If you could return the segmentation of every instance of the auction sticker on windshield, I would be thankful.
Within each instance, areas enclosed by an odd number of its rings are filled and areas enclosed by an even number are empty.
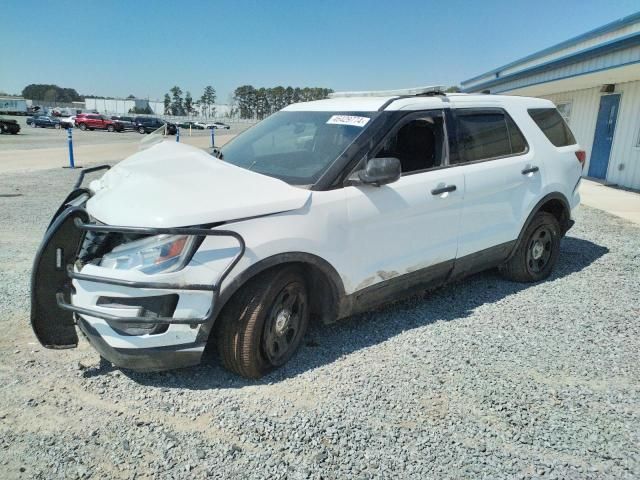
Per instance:
[[[360,127],[364,127],[368,122],[371,118],[359,116],[343,115],[334,115],[325,123],[327,124],[344,125]]]

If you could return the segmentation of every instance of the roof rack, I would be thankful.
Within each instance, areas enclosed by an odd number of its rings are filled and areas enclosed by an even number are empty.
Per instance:
[[[363,97],[380,97],[403,96],[417,96],[440,95],[444,95],[444,86],[439,85],[435,86],[429,86],[390,90],[366,91],[336,92],[329,94],[329,98]]]

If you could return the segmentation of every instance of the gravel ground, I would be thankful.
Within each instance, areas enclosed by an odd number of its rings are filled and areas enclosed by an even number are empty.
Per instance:
[[[106,366],[84,341],[77,350],[53,351],[40,348],[30,330],[28,284],[31,261],[45,225],[72,183],[74,172],[60,169],[29,174],[0,176],[0,416],[0,462],[3,478],[314,478],[545,478],[588,479],[640,477],[640,326],[640,227],[584,206],[563,245],[559,264],[550,281],[526,286],[502,280],[495,272],[486,272],[434,292],[328,327],[313,327],[301,352],[284,368],[257,382],[244,380],[223,371],[213,358],[200,367],[164,373],[135,374]]]

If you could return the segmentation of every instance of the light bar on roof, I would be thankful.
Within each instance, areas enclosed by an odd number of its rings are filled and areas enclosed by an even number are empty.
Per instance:
[[[429,86],[390,90],[366,91],[336,92],[329,94],[329,98],[361,97],[381,97],[404,96],[410,96],[425,95],[435,93],[440,93],[444,92],[444,86],[439,85],[435,86]]]

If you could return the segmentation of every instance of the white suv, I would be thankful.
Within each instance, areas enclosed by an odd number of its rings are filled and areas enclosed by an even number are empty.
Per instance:
[[[241,134],[214,155],[177,142],[163,142],[120,162],[87,188],[80,188],[84,174],[96,169],[86,169],[52,221],[35,260],[32,284],[32,326],[41,344],[53,348],[76,347],[78,327],[104,358],[119,366],[139,370],[156,370],[198,364],[206,345],[213,342],[225,367],[241,375],[256,378],[285,363],[297,349],[310,321],[330,322],[482,270],[498,266],[508,279],[529,282],[546,279],[557,261],[561,238],[571,226],[585,155],[552,103],[542,99],[486,95],[443,94],[437,87],[407,91],[342,93],[325,100],[291,105]]]

